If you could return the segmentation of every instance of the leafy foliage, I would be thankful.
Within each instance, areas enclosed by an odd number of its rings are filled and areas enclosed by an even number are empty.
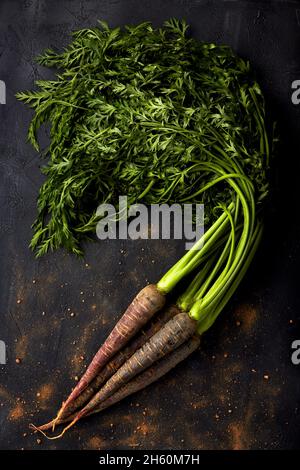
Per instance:
[[[120,194],[128,196],[129,206],[137,201],[146,203],[171,202],[201,202],[205,204],[206,222],[213,223],[216,218],[216,207],[227,207],[237,196],[235,189],[227,184],[225,176],[241,171],[251,182],[256,203],[264,198],[267,191],[266,170],[268,166],[268,143],[264,123],[264,102],[259,86],[250,74],[249,64],[234,55],[229,47],[203,43],[187,36],[187,24],[172,18],[161,28],[155,30],[149,22],[111,30],[104,21],[97,27],[74,32],[71,44],[61,53],[48,49],[37,59],[40,64],[58,70],[56,80],[37,81],[38,91],[18,93],[17,97],[35,110],[28,134],[29,141],[38,150],[37,131],[42,124],[49,122],[51,126],[51,142],[47,152],[48,161],[42,171],[47,176],[38,196],[38,213],[31,246],[40,255],[62,246],[77,254],[82,253],[80,241],[94,232],[97,221],[96,208],[101,202],[110,202],[116,205]]]

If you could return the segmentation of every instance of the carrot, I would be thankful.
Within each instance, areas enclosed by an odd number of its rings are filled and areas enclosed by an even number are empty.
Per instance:
[[[65,427],[61,434],[54,438],[59,438],[71,427],[78,421],[85,416],[117,391],[134,377],[142,372],[154,363],[176,349],[195,333],[197,326],[197,322],[193,319],[185,312],[182,311],[170,320],[142,347],[135,352],[117,371],[96,394],[88,404],[81,410],[77,414],[71,423]]]
[[[88,412],[86,416],[98,413],[106,409],[127,397],[145,388],[169,372],[169,371],[186,358],[199,347],[200,341],[200,335],[195,335],[178,348],[161,359],[154,365],[148,368],[143,372],[124,385],[112,395],[99,405],[99,406]],[[58,424],[64,424],[72,421],[76,417],[75,413],[61,420]],[[37,428],[41,431],[45,431],[52,428],[52,422],[51,422]]]
[[[78,415],[83,416],[90,410],[94,408],[101,402],[105,400],[131,379],[149,367],[164,356],[177,348],[195,332],[197,324],[186,312],[181,312],[170,320],[141,348],[134,353],[117,371],[106,383],[101,389]]]
[[[165,303],[165,296],[155,285],[151,284],[141,290],[134,299],[125,312],[95,356],[81,379],[62,406],[54,422],[54,426],[57,421],[64,415],[74,402],[77,397],[84,391],[101,370],[117,352],[121,350],[129,341],[151,318],[157,312],[162,308]]]
[[[161,329],[164,324],[177,314],[178,314],[179,310],[175,305],[171,305],[143,331],[129,343],[127,347],[117,353],[112,359],[99,373],[91,383],[77,398],[69,408],[69,412],[71,413],[83,405],[99,390],[100,386],[104,384],[136,351],[140,348],[157,332]]]
[[[183,344],[153,365],[124,385],[116,392],[97,407],[92,410],[89,414],[96,414],[138,391],[139,391],[156,381],[167,373],[199,347],[200,343],[200,336],[196,334]]]
[[[60,424],[60,421],[67,417],[83,405],[99,390],[100,386],[106,382],[132,355],[137,350],[143,346],[154,334],[160,330],[162,326],[166,323],[180,311],[176,305],[170,305],[151,322],[141,333],[141,334],[131,340],[127,347],[117,353],[106,366],[102,369],[91,383],[64,411],[61,415],[59,421],[55,424]]]

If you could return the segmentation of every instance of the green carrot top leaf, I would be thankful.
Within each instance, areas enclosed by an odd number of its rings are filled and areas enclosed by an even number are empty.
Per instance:
[[[38,63],[57,70],[56,80],[37,80],[37,91],[19,92],[16,97],[32,108],[34,112],[27,137],[38,152],[38,130],[43,123],[50,123],[51,139],[46,154],[47,161],[42,171],[47,177],[38,195],[38,213],[31,245],[38,256],[62,246],[75,253],[81,253],[81,241],[94,232],[97,221],[96,209],[103,201],[117,205],[119,194],[127,194],[129,205],[139,202],[147,203],[200,202],[205,204],[206,223],[211,224],[217,219],[216,208],[222,204],[227,206],[237,197],[235,189],[224,181],[214,185],[216,178],[242,171],[249,179],[254,188],[255,203],[261,203],[268,191],[267,173],[269,162],[269,147],[265,124],[265,109],[263,96],[249,69],[249,64],[235,55],[229,47],[200,42],[187,34],[188,26],[183,20],[171,19],[157,30],[148,22],[133,26],[111,29],[104,21],[99,21],[98,26],[74,32],[72,42],[61,52],[48,49],[37,59]]]

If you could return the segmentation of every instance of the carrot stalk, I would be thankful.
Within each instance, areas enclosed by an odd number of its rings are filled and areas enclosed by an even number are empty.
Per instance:
[[[165,302],[165,296],[155,285],[151,284],[141,290],[134,299],[125,312],[95,356],[81,379],[62,406],[54,422],[54,427],[56,423],[68,408],[74,401],[88,386],[101,370],[117,352],[121,350],[129,341],[151,318],[158,311],[162,308]]]
[[[86,416],[98,413],[117,403],[127,397],[145,388],[166,374],[178,364],[186,358],[199,347],[200,341],[200,335],[195,335],[175,350],[167,355],[152,366],[148,368],[140,374],[124,385],[112,395],[99,405],[99,406],[88,412]],[[51,429],[52,425],[52,421],[35,429],[39,431],[45,431]],[[62,420],[58,424],[64,424],[74,420],[77,414],[73,414]]]

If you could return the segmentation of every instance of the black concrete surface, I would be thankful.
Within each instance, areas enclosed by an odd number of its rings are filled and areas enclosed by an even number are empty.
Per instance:
[[[241,1],[179,0],[173,1],[105,0],[39,0],[0,0],[0,77],[7,85],[7,105],[0,105],[0,337],[6,343],[8,362],[0,367],[0,449],[129,449],[290,449],[300,447],[299,428],[300,367],[291,363],[291,342],[300,338],[299,323],[300,303],[299,299],[300,237],[299,204],[300,198],[299,169],[300,107],[291,102],[291,83],[300,77],[300,3],[295,1]],[[267,217],[267,228],[262,246],[243,284],[214,327],[204,338],[201,350],[158,383],[98,416],[85,421],[60,441],[48,441],[30,433],[28,423],[40,423],[52,417],[87,362],[136,291],[148,281],[155,281],[183,252],[183,243],[159,241],[111,241],[86,244],[84,261],[61,251],[37,260],[28,248],[31,235],[31,224],[35,217],[37,192],[42,180],[39,168],[41,159],[25,140],[31,113],[13,97],[17,91],[32,88],[34,80],[47,77],[50,73],[34,63],[34,57],[48,46],[61,47],[67,44],[72,30],[96,24],[98,18],[107,20],[112,26],[149,20],[158,25],[171,16],[186,18],[194,35],[201,40],[229,44],[239,54],[251,62],[267,98],[269,114],[277,120],[281,139],[277,158],[274,162],[274,189]]]

